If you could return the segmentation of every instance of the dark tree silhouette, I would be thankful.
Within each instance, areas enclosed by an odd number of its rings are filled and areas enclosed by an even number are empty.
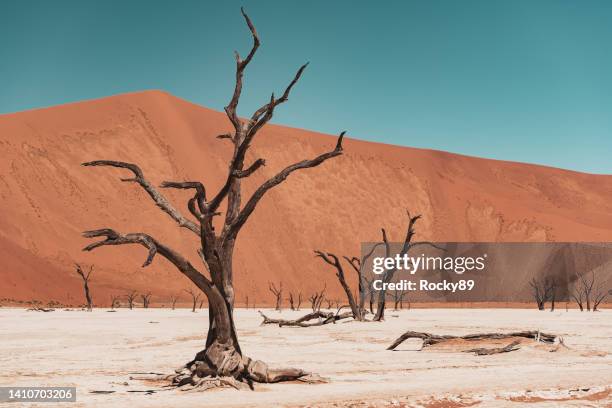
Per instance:
[[[200,300],[201,293],[198,292],[193,289],[190,288],[190,289],[184,291],[189,294],[192,298],[192,312],[194,313],[196,312],[196,308],[199,298]]]
[[[120,303],[119,300],[120,296],[118,295],[111,295],[111,310],[114,310],[115,307],[119,307]]]
[[[137,296],[137,292],[135,291],[131,291],[133,292],[129,292],[126,297],[127,297],[128,305],[129,305],[129,309],[132,310],[134,306],[134,302]]]
[[[584,311],[585,305],[587,311],[597,311],[600,304],[607,296],[609,292],[604,286],[603,284],[597,284],[596,276],[594,270],[589,274],[583,274],[579,276],[574,285],[574,289],[571,293],[572,298],[575,300],[581,311]]]
[[[175,307],[178,300],[178,296],[176,295],[172,295],[171,298],[171,304],[172,310],[175,310]]]
[[[149,292],[145,294],[141,294],[141,298],[143,302],[143,308],[149,308],[150,302],[150,301],[152,294]]]
[[[416,223],[421,217],[421,215],[412,216],[408,210],[407,212],[408,218],[408,225],[406,235],[398,256],[403,257],[412,248],[418,245],[426,244],[427,245],[434,245],[428,242],[420,242],[412,243],[412,239],[416,233],[414,227]],[[383,289],[378,292],[378,299],[377,310],[373,320],[377,321],[384,320],[384,314],[386,306],[386,290]],[[391,257],[391,247],[385,229],[381,229],[382,235],[382,241],[385,248],[385,257]],[[382,275],[383,284],[391,282],[396,271],[396,268],[391,268],[384,271]]]
[[[532,294],[535,301],[539,310],[544,310],[547,301],[551,300],[556,287],[554,279],[550,277],[547,277],[540,279],[534,277],[530,280],[529,284],[532,289]]]
[[[346,295],[354,320],[363,320],[364,314],[361,307],[355,300],[355,298],[346,280],[343,268],[340,261],[336,255],[332,253],[315,250],[315,256],[321,258],[325,262],[335,268],[337,277]]]
[[[269,291],[274,295],[275,299],[275,310],[281,311],[282,309],[282,301],[283,285],[282,281],[281,281],[278,287],[273,283],[269,281]]]
[[[108,166],[129,170],[133,176],[122,180],[140,185],[160,208],[180,226],[196,235],[199,246],[198,252],[207,276],[182,255],[152,236],[141,232],[123,234],[107,228],[84,232],[86,238],[105,238],[84,248],[89,251],[105,245],[135,244],[144,246],[149,252],[143,266],[149,265],[157,254],[164,257],[189,279],[207,296],[209,307],[209,327],[205,346],[175,379],[176,384],[202,385],[202,376],[209,380],[213,377],[232,377],[237,380],[269,383],[296,379],[308,375],[304,371],[297,369],[271,370],[265,363],[254,361],[243,355],[236,332],[233,316],[235,297],[232,266],[234,246],[239,233],[261,200],[269,191],[283,182],[295,171],[315,167],[330,159],[341,155],[344,132],[341,133],[333,149],[314,158],[298,162],[286,167],[255,189],[253,194],[243,203],[241,186],[243,181],[264,166],[266,160],[259,158],[245,167],[246,155],[260,129],[270,121],[276,108],[287,101],[291,90],[300,78],[307,65],[301,66],[279,99],[273,93],[268,102],[255,111],[249,119],[239,119],[237,108],[242,91],[244,71],[254,56],[260,44],[258,35],[249,17],[241,10],[253,38],[253,45],[245,60],[236,52],[236,71],[234,92],[225,111],[233,127],[233,131],[216,137],[230,142],[233,146],[233,155],[229,163],[227,177],[219,191],[211,197],[203,183],[196,181],[167,181],[160,184],[162,188],[183,189],[194,193],[187,206],[193,219],[185,218],[145,176],[141,168],[134,164],[107,160],[101,160],[84,163],[85,166]],[[227,203],[225,215],[221,228],[217,230],[213,225],[214,217],[222,215],[219,211],[223,202]]]
[[[84,286],[84,294],[85,294],[87,310],[91,312],[92,311],[93,303],[89,287],[89,280],[93,271],[93,265],[89,267],[89,269],[86,273],[79,264],[75,264],[77,274],[81,276]]]
[[[315,312],[319,312],[321,308],[322,303],[325,297],[326,286],[326,284],[320,292],[316,292],[309,297],[309,300],[311,304],[312,311]]]

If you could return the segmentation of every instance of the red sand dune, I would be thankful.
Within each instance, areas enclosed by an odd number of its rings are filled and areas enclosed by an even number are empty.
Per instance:
[[[119,169],[81,167],[80,162],[97,159],[123,160],[139,164],[149,179],[156,184],[164,180],[202,180],[210,191],[219,188],[226,174],[226,164],[231,152],[228,142],[214,138],[230,129],[224,114],[195,105],[162,92],[148,91],[44,109],[0,116],[0,256],[2,260],[0,298],[82,303],[81,283],[73,268],[73,262],[96,265],[91,284],[95,302],[108,305],[110,293],[122,294],[129,290],[151,291],[157,303],[189,286],[189,282],[160,257],[150,267],[141,269],[146,250],[135,246],[105,247],[88,254],[80,251],[89,241],[80,236],[82,230],[110,227],[123,232],[147,232],[191,257],[197,265],[194,237],[176,226],[137,185],[118,181],[125,173]],[[457,241],[612,241],[612,176],[592,175],[540,166],[475,158],[429,150],[414,149],[347,139],[344,155],[315,168],[296,173],[265,197],[238,238],[235,263],[235,281],[239,302],[247,292],[253,302],[271,302],[267,281],[283,281],[286,292],[301,290],[305,297],[326,283],[331,297],[340,297],[341,290],[331,269],[313,256],[313,248],[357,256],[360,242],[378,239],[382,225],[388,229],[391,237],[400,240],[406,224],[405,208],[424,214],[418,226],[418,239]],[[268,126],[257,138],[248,160],[263,157],[268,163],[245,183],[247,193],[287,164],[316,155],[333,147],[336,137],[279,126]],[[184,209],[189,193],[167,192],[175,207]]]

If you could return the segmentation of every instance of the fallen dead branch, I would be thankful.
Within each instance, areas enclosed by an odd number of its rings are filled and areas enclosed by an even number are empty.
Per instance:
[[[519,337],[533,339],[540,342],[551,344],[553,344],[557,336],[551,334],[543,333],[539,331],[524,331],[505,333],[487,333],[471,334],[463,336],[442,335],[438,335],[422,332],[409,331],[403,334],[390,345],[386,350],[393,350],[407,339],[416,338],[423,340],[422,348],[433,345],[452,340],[465,340],[470,341],[507,339]]]
[[[503,347],[489,348],[476,348],[463,351],[469,353],[475,353],[475,355],[490,355],[509,352],[514,351],[521,348],[517,346],[521,343],[517,340]]]
[[[38,306],[36,307],[28,308],[27,311],[31,311],[46,312],[52,312],[56,310],[52,308],[50,308],[38,307]]]
[[[320,326],[331,323],[335,323],[336,321],[348,318],[353,316],[351,312],[340,313],[326,312],[318,311],[306,314],[306,315],[294,320],[268,318],[263,312],[259,311],[260,314],[264,320],[263,320],[262,324],[276,324],[280,327],[286,326],[291,327],[309,327]],[[308,323],[311,321],[317,319],[317,322]]]

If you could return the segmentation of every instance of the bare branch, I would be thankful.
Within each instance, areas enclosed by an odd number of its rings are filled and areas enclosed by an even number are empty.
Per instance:
[[[195,189],[196,193],[194,199],[198,204],[200,215],[210,215],[210,213],[206,201],[206,191],[204,185],[200,182],[195,181],[183,182],[179,182],[165,181],[160,184],[160,187],[164,188],[187,189]],[[191,213],[195,216],[200,220],[202,217],[194,213],[191,207],[192,203],[188,201],[188,207]]]
[[[200,228],[192,221],[186,218],[176,209],[170,203],[154,186],[145,179],[142,171],[137,165],[124,162],[104,160],[99,160],[83,163],[81,164],[84,166],[109,166],[127,169],[134,173],[134,178],[124,179],[120,179],[123,181],[136,182],[145,190],[154,201],[157,206],[165,212],[182,227],[186,228],[199,235],[200,233]]]
[[[273,106],[269,103],[262,106],[252,115],[251,120],[253,124],[260,120],[261,116],[270,109],[275,107],[287,101],[290,93],[294,85],[297,83],[306,67],[310,64],[307,62],[299,68],[295,75],[293,79],[287,87],[281,97],[273,102]]]
[[[234,92],[232,98],[229,103],[225,108],[226,113],[229,119],[235,127],[236,132],[241,132],[241,127],[240,120],[236,112],[242,89],[242,79],[244,71],[246,67],[252,59],[256,52],[260,44],[260,41],[255,28],[252,22],[242,7],[241,12],[253,37],[253,45],[251,50],[245,60],[241,60],[239,53],[235,51],[236,61],[236,80]]]
[[[207,288],[211,286],[211,282],[193,266],[190,262],[177,252],[159,242],[149,235],[142,233],[133,233],[122,235],[111,229],[101,229],[83,232],[83,236],[87,238],[106,237],[106,239],[90,244],[82,250],[89,251],[105,245],[139,244],[150,250],[146,260],[142,266],[145,267],[151,263],[155,255],[158,253],[168,260],[201,289]]]
[[[302,169],[315,167],[327,160],[342,154],[342,149],[341,140],[345,132],[341,132],[336,148],[330,152],[324,153],[311,160],[304,160],[287,167],[273,177],[262,184],[253,194],[247,202],[236,218],[226,229],[224,239],[231,239],[235,237],[253,211],[260,200],[269,190],[281,183],[293,172]]]
[[[237,178],[244,178],[249,176],[262,166],[265,166],[265,160],[260,158],[256,160],[253,164],[246,169],[244,170],[235,170],[233,174]]]

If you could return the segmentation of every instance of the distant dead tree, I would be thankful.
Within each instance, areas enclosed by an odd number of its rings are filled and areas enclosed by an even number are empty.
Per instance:
[[[141,294],[141,298],[143,303],[143,308],[149,308],[151,296],[152,296],[151,292],[149,292],[145,294]]]
[[[297,297],[292,294],[294,293],[289,293],[289,295],[288,302],[289,300],[291,310],[299,311],[300,309],[301,304],[302,300],[302,293],[300,292],[299,291]]]
[[[361,307],[355,300],[355,298],[346,280],[342,265],[338,258],[335,254],[328,252],[323,252],[319,250],[314,250],[315,256],[321,258],[326,263],[334,267],[336,275],[345,293],[354,319],[357,320],[363,320],[364,314]],[[331,304],[328,300],[328,308],[331,308]]]
[[[403,309],[403,301],[406,294],[406,290],[401,290],[397,289],[392,292],[392,295],[394,303],[394,311],[398,311],[399,309]]]
[[[269,290],[275,297],[275,310],[281,311],[282,309],[282,301],[283,285],[282,281],[281,281],[278,288],[274,283],[270,282],[269,283]]]
[[[248,309],[249,307],[249,297],[247,294],[245,297],[245,306],[246,304],[245,308]]]
[[[370,314],[374,314],[374,311],[373,306],[375,302],[375,296],[376,292],[372,289],[372,285],[374,280],[374,278],[365,278],[364,276],[364,281],[366,288],[360,300],[360,302],[364,302],[366,296],[368,297],[369,309]]]
[[[199,309],[202,309],[204,304],[204,299],[201,299],[199,305]]]
[[[595,272],[593,271],[589,274],[583,274],[579,276],[574,285],[574,289],[571,293],[572,298],[575,300],[581,311],[583,311],[586,303],[586,311],[597,311],[600,304],[607,296],[609,292],[602,284],[597,285],[596,280]]]
[[[551,287],[551,292],[550,296],[551,302],[551,306],[550,311],[553,312],[554,312],[556,303],[557,291],[557,286],[556,279],[552,278]]]
[[[316,292],[308,298],[311,304],[312,311],[315,312],[319,312],[321,308],[322,303],[325,297],[326,285],[325,285],[323,289],[320,292]]]
[[[111,295],[111,310],[114,310],[115,307],[119,307],[120,303],[119,298],[120,300],[120,296],[118,295]]]
[[[302,291],[298,292],[297,301],[295,310],[299,311],[301,307],[302,299]]]
[[[295,302],[294,298],[293,293],[290,292],[289,295],[288,299],[290,306],[290,308],[292,311],[296,310],[295,307]]]
[[[129,309],[132,310],[134,306],[134,302],[137,296],[137,292],[136,291],[132,291],[127,294],[127,302],[128,300]]]
[[[172,295],[171,298],[171,304],[172,310],[175,310],[175,307],[178,300],[178,296],[176,295]]]
[[[537,304],[538,310],[544,310],[546,302],[550,300],[555,289],[555,281],[552,277],[539,278],[539,279],[535,277],[530,280],[529,284],[532,289],[532,295]]]
[[[416,232],[414,227],[416,223],[421,217],[421,215],[411,216],[410,211],[407,210],[408,221],[408,225],[405,237],[401,248],[398,254],[400,258],[409,252],[408,251],[414,247],[421,245],[427,245],[439,248],[430,242],[411,242]],[[397,269],[394,267],[389,269],[385,269],[382,275],[382,279],[383,289],[378,292],[378,299],[377,310],[373,320],[378,321],[384,320],[384,315],[386,303],[386,295],[385,284],[391,282]],[[382,237],[382,242],[385,248],[385,257],[387,258],[391,257],[391,246],[384,228],[381,229]]]
[[[91,312],[92,311],[93,303],[89,287],[89,280],[93,271],[93,265],[90,266],[87,272],[84,271],[81,266],[77,263],[75,265],[77,274],[81,276],[84,286],[84,292],[86,300],[87,310]]]
[[[189,294],[192,298],[192,312],[196,313],[196,308],[198,300],[200,299],[201,293],[199,293],[190,288],[191,289],[185,289],[184,291]]]
[[[366,311],[365,304],[366,297],[369,295],[370,299],[370,312],[374,314],[373,306],[376,295],[378,296],[376,313],[373,320],[378,321],[384,320],[384,314],[387,296],[385,284],[391,282],[397,268],[385,269],[381,275],[382,285],[383,289],[375,293],[371,285],[374,279],[368,279],[365,275],[363,269],[369,259],[378,247],[384,246],[385,250],[385,257],[391,257],[391,245],[387,237],[386,229],[382,228],[382,241],[372,246],[368,253],[361,258],[344,256],[343,258],[348,262],[357,274],[359,286],[359,302],[357,303],[350,288],[347,284],[343,268],[337,256],[332,253],[315,250],[315,255],[335,268],[338,279],[346,294],[354,320],[365,320]],[[411,216],[410,212],[407,210],[408,220],[408,225],[406,234],[400,252],[396,255],[402,257],[411,249],[417,246],[427,245],[440,249],[442,249],[430,242],[412,242],[415,232],[415,225],[422,215]]]
[[[332,149],[312,159],[303,160],[286,167],[254,189],[252,195],[243,199],[242,184],[266,163],[263,158],[257,158],[249,165],[245,165],[249,150],[259,132],[272,118],[276,108],[287,101],[291,90],[300,78],[307,65],[300,67],[294,77],[280,97],[273,95],[247,119],[239,117],[237,109],[242,90],[244,72],[260,45],[259,37],[249,17],[241,10],[253,38],[253,46],[244,60],[236,53],[235,87],[230,101],[224,110],[233,128],[231,132],[216,136],[224,142],[228,142],[233,149],[226,178],[218,192],[211,196],[202,182],[194,181],[165,181],[159,187],[185,190],[193,194],[187,204],[191,217],[187,218],[169,202],[167,198],[146,178],[142,170],[136,164],[109,160],[100,160],[83,163],[84,166],[109,166],[130,171],[133,177],[121,179],[141,186],[159,208],[172,218],[178,225],[194,234],[204,273],[197,269],[187,258],[150,235],[140,232],[123,234],[108,228],[86,231],[83,235],[87,238],[103,238],[83,248],[88,251],[104,246],[132,244],[143,245],[149,252],[143,266],[151,265],[156,255],[163,256],[207,296],[209,308],[208,333],[204,349],[196,355],[174,379],[176,385],[211,386],[210,377],[231,377],[238,381],[247,383],[256,382],[269,383],[293,380],[309,375],[301,369],[270,370],[265,363],[245,358],[239,345],[233,314],[235,299],[233,276],[233,254],[237,236],[262,199],[270,190],[284,182],[291,174],[299,170],[316,167],[328,160],[341,155],[343,151],[342,143],[345,132],[341,133]],[[219,223],[212,222],[215,216],[223,216]]]

